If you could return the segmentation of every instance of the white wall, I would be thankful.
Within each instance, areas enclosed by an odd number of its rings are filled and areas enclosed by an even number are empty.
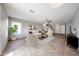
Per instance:
[[[68,33],[69,35],[70,33],[70,22],[69,22],[65,24],[66,28],[66,37]]]
[[[74,29],[75,28],[79,29],[79,8],[78,8],[76,13],[73,19],[72,24],[72,28]]]
[[[73,19],[72,24],[72,31],[74,31],[74,27],[75,28],[79,31],[79,8],[78,8],[76,13]],[[76,33],[78,33],[77,36],[79,36],[79,32],[78,32]],[[79,42],[79,40],[77,41]],[[79,43],[78,44],[79,47]]]
[[[52,8],[52,6],[50,6],[50,3],[18,3],[20,4],[16,3],[8,3],[6,4],[4,3],[5,8],[9,16],[22,19],[30,21],[38,22],[39,23],[44,22],[47,18],[49,20],[53,20],[53,19],[58,22],[61,23],[66,22],[70,20],[72,20],[70,19],[74,16],[73,15],[75,12],[78,6],[78,4],[76,3],[66,3],[61,6],[57,8]],[[29,11],[31,10],[35,11],[33,13]]]
[[[0,5],[0,41],[1,39],[1,3]],[[1,54],[1,48],[0,50],[0,56]],[[1,46],[1,41],[0,44]]]
[[[28,29],[27,26],[31,25],[35,25],[39,28],[37,29],[40,30],[42,29],[42,24],[37,23],[24,20],[16,18],[11,18],[10,16],[9,21],[9,25],[11,25],[11,22],[17,22],[21,23],[22,27],[21,29],[21,33],[16,35],[18,37],[16,38],[21,38],[26,37]]]
[[[74,15],[72,19],[73,20],[68,23],[66,23],[66,34],[69,33],[70,33],[70,27],[71,25],[71,30],[73,34],[74,32],[75,27],[78,31],[79,29],[79,8],[78,8]],[[79,34],[77,35],[78,37],[79,35]],[[79,42],[79,40],[77,41]],[[78,44],[79,47],[79,43]],[[77,33],[78,33],[78,32],[77,31]],[[78,49],[79,49],[79,48],[78,47]]]
[[[65,25],[63,24],[64,25],[60,24],[59,24],[55,26],[54,27],[54,33],[61,34],[65,34]]]
[[[78,18],[79,11],[79,7],[78,7],[75,12],[71,20],[71,21],[65,23],[66,27],[66,35],[71,33],[72,31],[73,33],[73,29],[78,26],[79,25],[77,25],[79,20],[77,19],[76,21],[76,18]],[[70,28],[71,26],[71,30]],[[70,31],[71,31],[71,32],[70,33]]]
[[[2,5],[1,3],[0,6],[0,56],[7,43],[8,39],[7,40],[8,36],[8,17]]]

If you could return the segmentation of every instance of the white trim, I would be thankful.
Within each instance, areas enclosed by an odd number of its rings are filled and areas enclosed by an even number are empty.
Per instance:
[[[78,50],[79,52],[79,48],[78,46]]]
[[[2,53],[1,50],[0,48],[0,50],[0,57]]]
[[[2,51],[3,51],[0,47],[0,57],[2,55]]]

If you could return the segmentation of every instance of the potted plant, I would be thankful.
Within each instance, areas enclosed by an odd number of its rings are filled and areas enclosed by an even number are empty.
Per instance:
[[[19,26],[15,25],[11,27],[9,27],[8,33],[9,31],[8,35],[9,33],[9,38],[11,38],[11,40],[16,40],[15,32],[16,34],[18,27]]]

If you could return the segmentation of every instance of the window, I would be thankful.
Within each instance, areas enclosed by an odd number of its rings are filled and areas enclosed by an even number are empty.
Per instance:
[[[15,24],[16,25],[18,26],[17,32],[14,34],[20,34],[21,32],[21,23],[17,22],[12,22],[12,28]]]

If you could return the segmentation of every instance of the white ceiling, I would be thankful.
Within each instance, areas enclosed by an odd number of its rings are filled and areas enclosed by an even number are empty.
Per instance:
[[[14,17],[15,18],[19,18],[25,20],[36,22],[40,23],[44,21],[46,20],[44,19],[49,19],[50,20],[55,19],[57,22],[62,23],[67,22],[71,20],[72,20],[72,18],[75,13],[77,9],[79,4],[75,3],[66,3],[61,6],[57,8],[54,8],[50,6],[50,3],[6,3],[8,4],[4,4],[4,6],[8,14],[8,16]]]

